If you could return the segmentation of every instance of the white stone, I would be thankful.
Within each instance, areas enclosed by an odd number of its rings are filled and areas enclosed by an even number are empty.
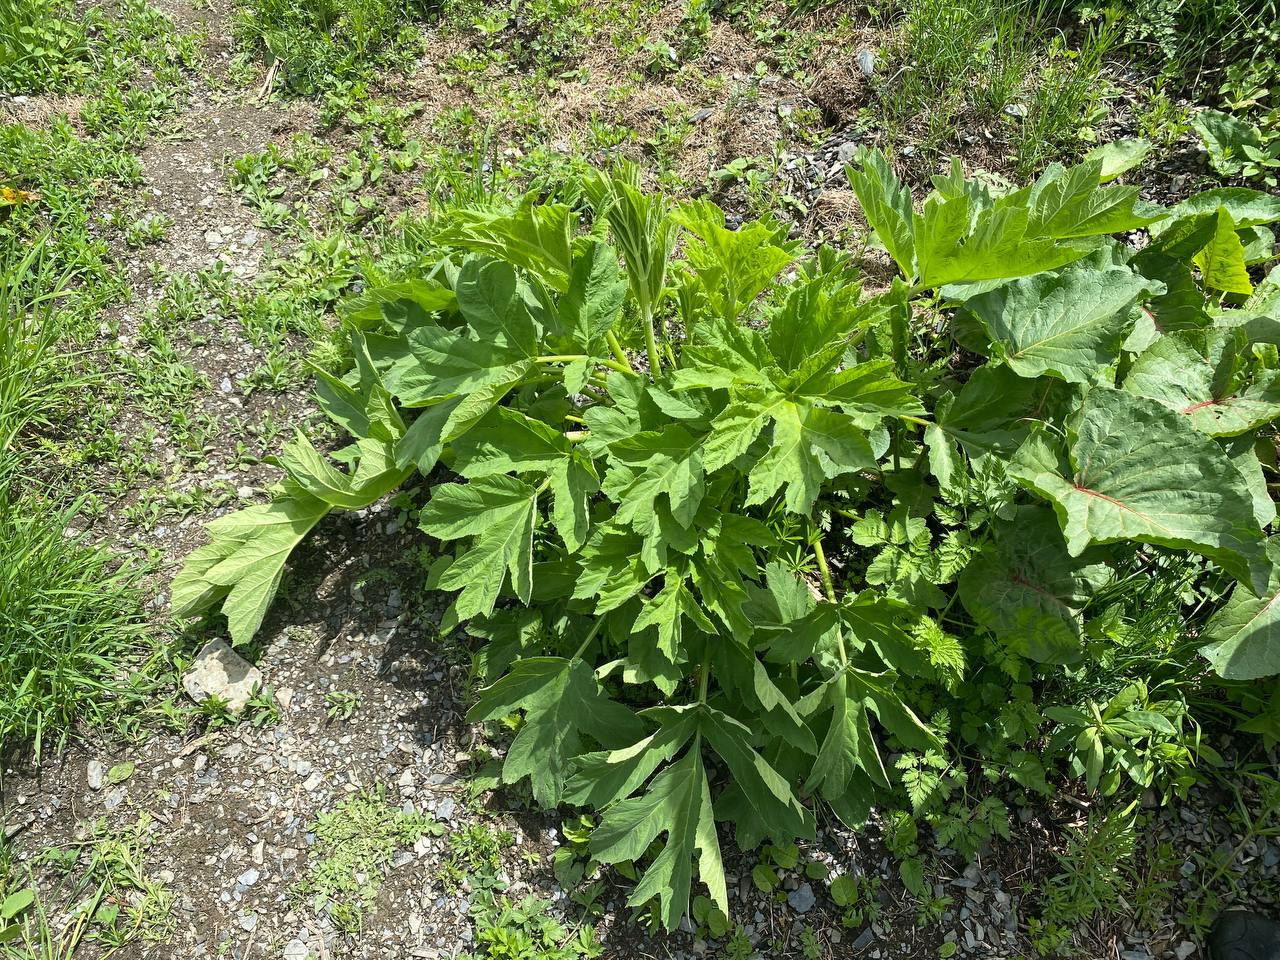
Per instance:
[[[213,696],[220,698],[234,714],[245,707],[254,689],[261,686],[263,677],[260,670],[243,659],[224,640],[216,639],[206,644],[185,672],[182,681],[183,688],[196,703],[201,703]]]

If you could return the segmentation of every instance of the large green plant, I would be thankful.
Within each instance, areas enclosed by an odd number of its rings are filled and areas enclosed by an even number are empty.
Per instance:
[[[730,821],[742,846],[812,836],[820,805],[851,825],[863,821],[877,793],[924,772],[886,760],[886,750],[937,751],[945,721],[913,711],[914,690],[962,686],[967,655],[1057,664],[1080,659],[1085,607],[1133,552],[1188,554],[1240,581],[1210,655],[1229,674],[1259,658],[1268,671],[1280,665],[1249,613],[1277,590],[1262,532],[1275,516],[1251,437],[1280,411],[1275,375],[1275,285],[1251,293],[1250,260],[1262,253],[1264,223],[1280,219],[1280,201],[1247,191],[1215,191],[1168,211],[1138,204],[1136,188],[1105,185],[1123,150],[1071,169],[1052,167],[1032,186],[999,196],[953,169],[918,207],[881,155],[865,154],[848,174],[879,241],[902,271],[887,291],[868,296],[833,250],[806,257],[780,224],[756,221],[733,231],[709,202],[671,206],[638,190],[633,172],[591,179],[586,214],[556,202],[458,211],[437,235],[452,250],[427,276],[368,292],[348,309],[354,368],[342,379],[319,374],[320,405],[354,440],[327,459],[300,433],[280,458],[287,474],[276,501],[218,519],[173,586],[174,607],[191,614],[221,603],[236,643],[259,628],[292,549],[330,510],[366,507],[419,471],[432,479],[421,527],[442,545],[427,586],[456,593],[450,616],[487,641],[477,663],[485,681],[472,720],[524,716],[505,757],[504,780],[527,781],[540,804],[579,804],[602,812],[590,849],[597,861],[646,863],[631,902],[655,901],[668,928],[687,910],[695,870],[717,906],[728,909],[716,821]],[[1146,228],[1155,236],[1141,251],[1107,237]]]

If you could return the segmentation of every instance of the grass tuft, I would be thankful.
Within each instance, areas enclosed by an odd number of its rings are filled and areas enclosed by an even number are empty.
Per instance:
[[[0,751],[28,744],[39,757],[51,744],[60,748],[77,722],[99,727],[109,724],[124,705],[141,697],[125,675],[126,666],[145,656],[150,645],[142,623],[136,575],[107,552],[68,532],[76,519],[76,506],[59,509],[18,493],[15,478],[0,478],[0,543],[4,544],[4,561],[0,566]]]
[[[29,432],[50,426],[85,380],[58,350],[64,335],[62,316],[54,307],[65,287],[65,278],[55,272],[39,243],[20,258],[0,259],[5,268],[0,287],[0,546],[0,751],[19,745],[31,747],[38,757],[49,744],[61,745],[77,721],[103,726],[133,694],[122,665],[136,661],[147,649],[135,573],[79,534],[71,534],[79,505],[66,506],[37,495],[35,479],[20,474],[20,460]]]

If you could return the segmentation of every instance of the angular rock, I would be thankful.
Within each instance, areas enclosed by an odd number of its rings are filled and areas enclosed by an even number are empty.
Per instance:
[[[182,681],[183,688],[196,703],[201,703],[213,696],[219,697],[234,714],[245,707],[255,688],[262,685],[262,673],[241,657],[223,640],[217,638],[205,645],[185,672]]]
[[[800,914],[806,913],[813,908],[816,902],[816,897],[809,883],[805,882],[801,884],[787,896],[788,905],[796,912]]]
[[[875,941],[876,937],[874,931],[871,927],[867,927],[855,940],[852,944],[850,949],[855,955],[867,949]]]

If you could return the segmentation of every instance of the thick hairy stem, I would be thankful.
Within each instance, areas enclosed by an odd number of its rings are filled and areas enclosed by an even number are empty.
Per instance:
[[[813,538],[813,551],[819,570],[825,595],[831,603],[836,603],[836,597],[832,578],[822,545],[820,535]],[[836,633],[839,657],[842,665],[848,666],[848,657],[842,628],[837,624]]]
[[[813,544],[814,557],[817,563],[825,595],[830,602],[835,603],[836,597],[832,578],[820,537],[814,537]]]
[[[651,376],[656,379],[661,371],[661,363],[654,328],[654,320],[651,305],[645,302],[641,304],[641,316],[646,342],[646,348],[650,369]]]

